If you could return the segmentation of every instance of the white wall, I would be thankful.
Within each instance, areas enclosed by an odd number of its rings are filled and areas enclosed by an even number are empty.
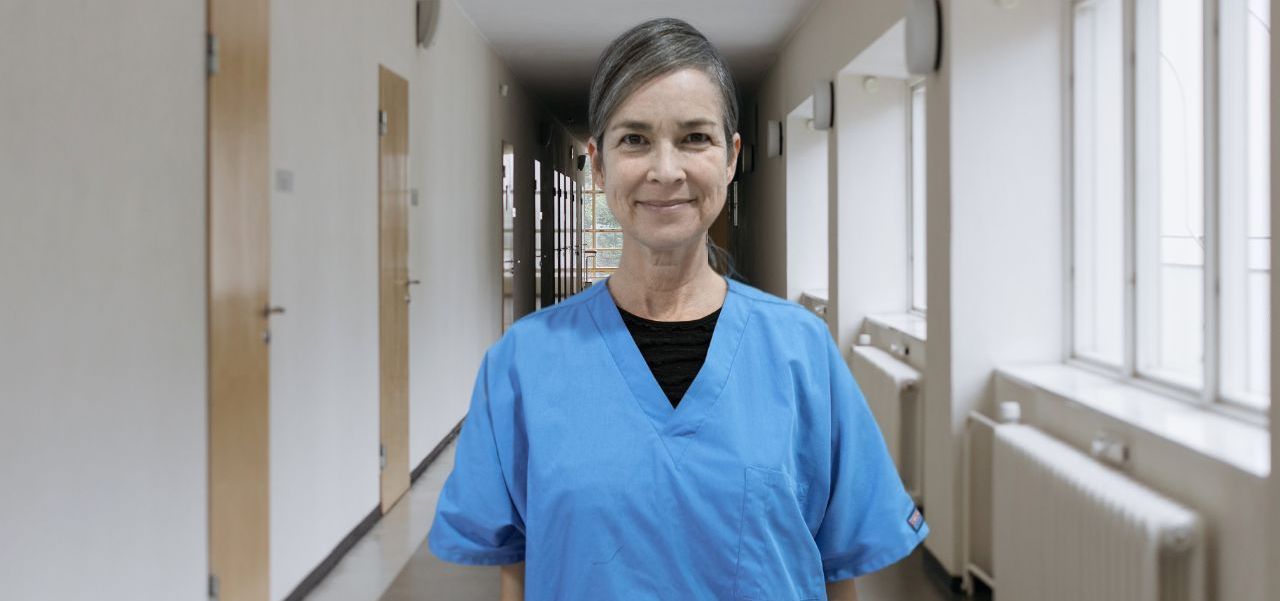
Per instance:
[[[1062,186],[1063,4],[1055,0],[1027,0],[1011,11],[993,2],[944,2],[945,42],[943,70],[928,79],[928,160],[929,306],[925,460],[926,500],[932,532],[925,544],[954,576],[960,574],[960,514],[961,437],[968,411],[990,407],[993,402],[992,370],[997,363],[1063,360],[1063,297]]]
[[[124,0],[109,3],[7,2],[0,4],[0,281],[0,520],[0,581],[5,599],[108,600],[205,599],[207,566],[205,194],[204,173],[204,2],[193,0]]]
[[[842,73],[836,80],[837,140],[837,167],[843,183],[832,199],[833,219],[838,222],[838,235],[831,235],[831,252],[837,267],[831,281],[831,292],[827,315],[841,349],[847,349],[852,344],[867,314],[883,312],[903,312],[908,308],[907,284],[910,271],[907,251],[908,245],[907,178],[909,97],[905,80],[877,77],[879,88],[872,93],[863,86],[863,74]]]
[[[419,190],[420,205],[410,208],[410,278],[420,279],[410,306],[410,467],[416,466],[464,416],[482,354],[501,332],[500,164],[503,139],[516,146],[516,182],[532,181],[532,160],[552,151],[535,145],[537,121],[547,117],[526,95],[455,2],[444,0],[432,44],[421,50],[413,43],[414,0],[388,0],[359,4],[330,0],[274,0],[272,18],[272,168],[293,171],[295,191],[272,194],[272,302],[289,310],[272,324],[271,598],[284,599],[379,502],[378,241],[377,103],[379,63],[410,81],[410,186]],[[532,203],[532,190],[516,185],[517,205]],[[510,96],[499,96],[499,83],[510,84]]]
[[[410,272],[422,280],[411,307],[410,464],[418,464],[462,418],[468,408],[475,376],[484,351],[501,335],[501,182],[496,165],[500,164],[504,139],[515,148],[515,200],[520,217],[534,214],[533,161],[553,162],[552,153],[560,153],[566,133],[556,125],[551,147],[537,145],[537,124],[551,118],[522,88],[453,1],[442,2],[439,28],[429,50],[420,51],[412,119],[416,119],[411,142],[414,186],[419,189],[423,204],[411,212]],[[510,84],[509,97],[499,96],[499,83]],[[526,239],[527,253],[532,253],[533,239]]]
[[[813,94],[814,85],[819,79],[834,80],[836,73],[903,16],[900,2],[893,0],[850,2],[843,0],[820,0],[783,49],[776,63],[769,71],[754,98],[746,103],[741,129],[749,134],[757,132],[753,140],[750,135],[744,142],[757,144],[756,171],[743,177],[740,219],[743,240],[749,241],[741,251],[743,275],[755,286],[779,296],[787,295],[787,219],[785,198],[788,178],[785,157],[766,157],[762,136],[766,120],[784,121],[791,109]],[[758,123],[745,123],[747,118],[754,118]]]
[[[1276,471],[1280,464],[1280,402],[1276,402],[1280,385],[1280,369],[1276,368],[1277,351],[1280,347],[1280,276],[1276,275],[1280,263],[1280,245],[1274,241],[1280,229],[1280,204],[1277,200],[1280,195],[1280,171],[1275,167],[1280,156],[1280,105],[1275,100],[1280,97],[1280,39],[1273,35],[1271,39],[1270,69],[1271,97],[1271,144],[1270,148],[1271,184],[1271,285],[1270,292],[1271,338],[1271,385],[1272,397],[1270,417],[1270,425],[1272,452],[1270,482],[1270,512],[1271,534],[1268,538],[1270,550],[1269,569],[1270,578],[1269,593],[1273,599],[1280,594],[1280,475]],[[1272,15],[1280,14],[1280,0],[1272,0],[1270,8]]]
[[[812,129],[809,124],[813,116],[813,100],[811,96],[793,110],[786,120],[784,141],[788,175],[785,198],[787,219],[786,223],[787,299],[798,302],[803,291],[827,289],[828,269],[828,131]]]
[[[378,108],[378,66],[381,62],[405,77],[414,60],[411,32],[405,30],[406,1],[354,4],[335,1],[274,0],[271,7],[271,168],[293,172],[294,191],[271,194],[271,303],[287,308],[287,313],[274,319],[271,349],[270,586],[272,600],[285,597],[379,501],[378,443],[379,439],[378,232],[378,141],[375,116]],[[379,45],[397,35],[403,42],[397,45]]]
[[[202,599],[206,596],[207,526],[204,3],[130,0],[123,4],[6,3],[0,10],[0,246],[0,341],[0,489],[0,582],[14,599]],[[378,64],[383,64],[410,80],[411,185],[421,190],[421,205],[411,209],[411,271],[423,281],[411,309],[411,466],[418,463],[463,416],[481,354],[500,332],[500,250],[497,165],[502,138],[516,145],[518,181],[532,181],[532,158],[547,160],[566,143],[560,129],[552,149],[535,146],[536,123],[548,117],[524,93],[454,2],[443,2],[435,41],[426,51],[413,45],[413,0],[386,0],[362,4],[277,0],[272,4],[271,167],[293,172],[294,190],[272,193],[272,303],[288,308],[273,324],[271,391],[271,598],[283,599],[378,502],[377,139]],[[517,186],[517,202],[532,207],[532,190]],[[498,83],[512,84],[509,98],[498,96]]]

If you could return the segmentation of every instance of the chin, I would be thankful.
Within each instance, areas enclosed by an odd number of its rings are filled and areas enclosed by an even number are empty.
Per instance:
[[[682,228],[664,228],[662,229],[674,230],[679,229],[679,231],[652,231],[636,235],[635,240],[642,245],[653,251],[663,252],[668,251],[673,251],[703,243],[706,235],[706,230],[699,229],[692,231]]]

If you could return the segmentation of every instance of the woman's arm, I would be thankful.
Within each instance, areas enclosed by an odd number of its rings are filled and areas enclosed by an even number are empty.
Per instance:
[[[500,571],[501,588],[500,601],[524,601],[524,587],[525,565],[523,561],[519,563],[501,566]]]
[[[855,589],[854,578],[840,581],[827,583],[826,588],[829,601],[857,601],[858,597]]]

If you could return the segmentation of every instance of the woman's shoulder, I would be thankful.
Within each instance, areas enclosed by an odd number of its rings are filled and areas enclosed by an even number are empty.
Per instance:
[[[566,341],[581,335],[584,327],[594,328],[594,322],[587,304],[591,297],[601,292],[604,284],[595,284],[584,289],[566,299],[528,314],[516,320],[489,350],[490,354],[512,354],[523,348],[530,352],[540,348],[544,351],[558,340],[562,339]]]
[[[765,324],[788,329],[802,328],[816,333],[827,331],[827,323],[810,310],[795,302],[787,300],[736,280],[731,280],[729,293],[738,295],[744,302],[748,304],[753,315],[758,315]]]

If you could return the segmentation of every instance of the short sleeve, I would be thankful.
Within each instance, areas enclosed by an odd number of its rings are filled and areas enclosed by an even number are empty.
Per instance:
[[[490,358],[486,356],[475,384],[471,404],[458,438],[455,465],[442,490],[428,541],[430,551],[443,561],[471,565],[495,565],[517,563],[524,560],[525,550],[524,524],[511,497],[502,463],[500,448],[512,448],[510,444],[502,447],[495,432],[488,377]]]
[[[852,578],[879,570],[904,558],[927,536],[929,529],[910,495],[906,491],[886,447],[884,440],[864,397],[834,343],[828,337],[827,354],[831,400],[832,448],[829,501],[815,538],[821,554],[825,579],[830,582]]]

